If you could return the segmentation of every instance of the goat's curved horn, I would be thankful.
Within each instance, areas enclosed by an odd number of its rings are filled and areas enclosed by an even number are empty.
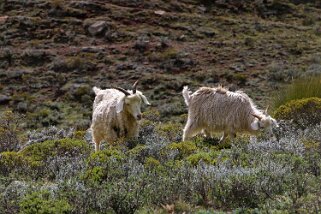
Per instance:
[[[119,92],[123,92],[125,95],[126,96],[130,95],[130,93],[124,89],[120,87],[111,87],[111,88],[121,91]]]
[[[252,113],[251,114],[251,115],[259,119],[260,121],[262,118],[262,117],[256,114]]]
[[[134,95],[136,92],[137,85],[138,83],[138,79],[133,85],[132,87],[133,93]]]

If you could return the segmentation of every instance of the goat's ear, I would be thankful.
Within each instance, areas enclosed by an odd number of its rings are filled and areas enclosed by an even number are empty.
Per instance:
[[[124,97],[120,99],[117,103],[116,108],[116,112],[119,113],[123,111],[125,100],[126,97],[124,95]]]
[[[93,90],[96,96],[97,94],[98,96],[98,94],[101,90],[101,89],[95,86],[94,85]]]
[[[251,129],[255,131],[259,129],[259,122],[256,118],[251,124]]]
[[[141,96],[141,98],[146,105],[151,105],[147,99],[143,94],[139,95]]]

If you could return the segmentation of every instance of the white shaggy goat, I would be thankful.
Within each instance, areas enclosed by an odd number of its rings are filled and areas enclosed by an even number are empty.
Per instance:
[[[219,142],[224,141],[228,135],[233,138],[235,137],[237,132],[245,132],[254,133],[262,129],[272,129],[272,125],[278,126],[276,120],[269,116],[266,111],[262,112],[258,110],[248,95],[241,91],[232,92],[222,87],[212,88],[206,87],[202,87],[192,94],[189,90],[187,86],[185,86],[182,92],[185,102],[188,107],[188,118],[183,135],[183,141],[185,141],[199,133],[202,132],[207,136],[211,136],[211,133],[216,132],[225,132]]]
[[[126,90],[122,88],[118,87],[114,87],[110,89],[103,90],[95,87],[93,89],[96,95],[93,106],[93,111],[91,128],[96,151],[99,150],[101,141],[113,142],[120,138],[127,138],[138,137],[139,130],[139,126],[138,121],[142,118],[141,113],[141,106],[142,102],[150,106],[150,104],[145,96],[140,91],[136,90],[137,80],[134,85],[132,90]]]

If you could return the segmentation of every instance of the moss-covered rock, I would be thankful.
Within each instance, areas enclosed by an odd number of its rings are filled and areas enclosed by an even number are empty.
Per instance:
[[[293,120],[294,123],[299,125],[302,126],[318,124],[321,122],[321,98],[313,97],[312,98],[308,98],[295,100],[290,101],[283,105],[278,108],[274,113],[275,118],[280,119],[289,120]]]

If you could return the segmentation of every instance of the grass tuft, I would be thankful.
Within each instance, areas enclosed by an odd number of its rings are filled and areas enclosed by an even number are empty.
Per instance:
[[[321,75],[317,76],[313,76],[297,80],[296,79],[293,83],[289,85],[284,89],[277,93],[277,95],[274,99],[273,102],[273,106],[275,109],[283,105],[292,100],[302,99],[305,98],[314,97],[321,98]]]

